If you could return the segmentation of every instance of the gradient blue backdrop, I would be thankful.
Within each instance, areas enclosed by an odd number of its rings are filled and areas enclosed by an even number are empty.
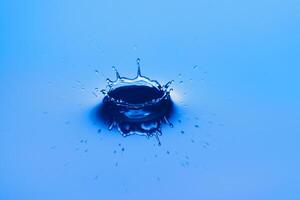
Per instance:
[[[0,200],[133,199],[195,199],[218,200],[300,200],[300,194],[300,146],[300,105],[299,78],[300,68],[300,2],[296,0],[254,0],[250,1],[230,0],[145,1],[97,0],[78,1],[1,0],[0,5]],[[142,73],[165,83],[171,79],[175,80],[173,96],[177,111],[173,119],[174,128],[163,127],[162,146],[158,147],[154,138],[134,137],[123,138],[115,131],[110,132],[91,117],[91,113],[101,100],[102,96],[92,95],[95,87],[105,88],[105,78],[113,76],[112,65],[116,65],[123,76],[133,76],[136,72],[135,60],[137,56],[141,58]]]

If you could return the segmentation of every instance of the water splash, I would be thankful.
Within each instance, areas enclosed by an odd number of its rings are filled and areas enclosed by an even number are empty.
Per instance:
[[[109,124],[109,129],[111,130],[115,128],[124,136],[135,135],[143,135],[149,137],[154,136],[158,141],[159,146],[160,144],[159,136],[162,135],[161,126],[162,123],[168,124],[171,128],[173,125],[169,120],[172,110],[173,104],[171,100],[170,93],[173,89],[169,87],[173,81],[168,82],[164,85],[162,85],[157,81],[142,75],[140,64],[140,60],[139,57],[136,61],[138,67],[136,76],[132,78],[121,77],[115,66],[113,69],[116,75],[116,80],[114,81],[107,79],[107,88],[100,91],[105,95],[103,99],[102,113]]]

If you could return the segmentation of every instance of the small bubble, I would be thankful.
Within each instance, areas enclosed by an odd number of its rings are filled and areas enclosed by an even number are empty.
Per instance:
[[[102,133],[100,132],[103,130],[99,129],[97,131],[98,133]]]
[[[182,123],[182,120],[178,120],[178,123]]]
[[[182,135],[183,134],[186,133],[182,130],[180,131]]]
[[[183,82],[184,81],[179,81],[179,84],[182,84]]]
[[[198,69],[198,65],[196,65],[194,66],[193,67],[194,70]]]
[[[170,154],[170,152],[168,151],[165,152],[168,154]]]
[[[118,162],[116,162],[115,165],[115,167],[118,167]]]
[[[197,128],[199,128],[199,125],[196,124],[194,127]]]
[[[180,72],[178,75],[179,78],[182,78],[182,74]]]
[[[97,69],[93,71],[96,72],[94,73],[99,74],[99,71]]]
[[[118,152],[115,150],[112,152],[115,154]]]
[[[83,143],[85,141],[82,139],[81,138],[80,143]]]
[[[123,153],[125,150],[124,146],[121,150]]]
[[[88,149],[85,149],[84,152],[87,153],[88,151]]]
[[[192,138],[191,141],[192,143],[196,143],[195,142]]]
[[[65,121],[65,125],[69,125],[70,123],[70,121]]]
[[[97,179],[99,178],[97,174],[94,178],[94,180],[99,180]]]

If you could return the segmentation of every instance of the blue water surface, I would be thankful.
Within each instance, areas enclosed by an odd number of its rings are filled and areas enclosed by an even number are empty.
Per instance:
[[[0,200],[53,200],[146,199],[267,200],[299,200],[300,168],[299,144],[300,138],[300,89],[300,2],[296,0],[259,0],[245,1],[235,0],[139,1],[101,0],[73,1],[1,0],[0,6]],[[111,131],[90,115],[101,102],[103,95],[93,93],[95,88],[105,88],[105,78],[115,76],[111,66],[116,65],[122,76],[134,77],[137,69],[135,62],[137,56],[141,58],[142,73],[163,83],[174,80],[172,96],[176,110],[171,120],[175,127],[163,126],[162,146],[158,146],[155,139],[136,136],[124,138],[116,130]]]

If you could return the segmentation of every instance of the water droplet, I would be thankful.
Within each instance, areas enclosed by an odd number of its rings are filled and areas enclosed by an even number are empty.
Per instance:
[[[138,47],[137,45],[133,45],[133,50],[136,51]]]
[[[204,142],[206,143],[203,143],[202,147],[203,145],[203,149],[204,147],[205,149],[209,147],[209,143],[208,142]]]
[[[91,93],[96,97],[98,97],[98,95],[94,92]]]
[[[49,148],[52,150],[56,148],[56,145],[54,145]]]

